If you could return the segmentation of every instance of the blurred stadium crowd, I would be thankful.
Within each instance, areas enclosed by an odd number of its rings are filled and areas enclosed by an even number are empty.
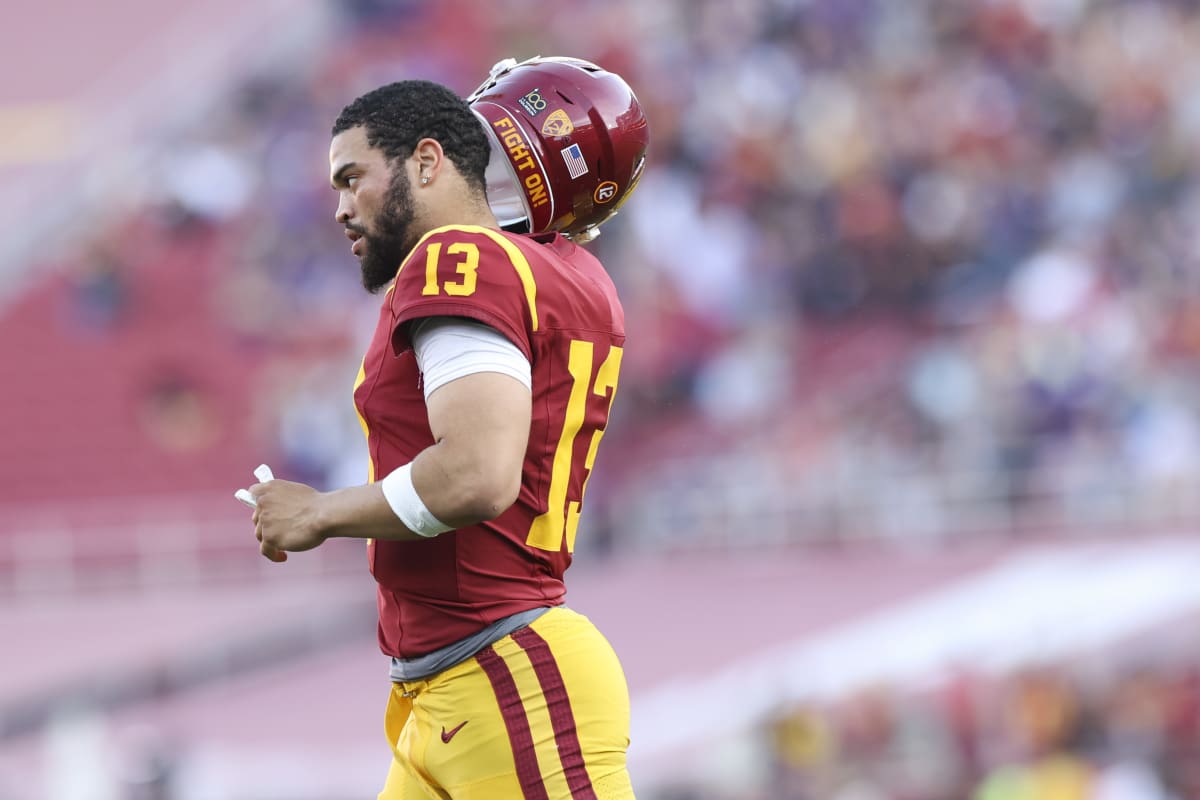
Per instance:
[[[634,343],[622,380],[621,420],[605,449],[638,456],[645,468],[597,480],[592,503],[644,509],[652,527],[684,544],[751,528],[773,537],[922,533],[940,536],[972,529],[1119,524],[1194,516],[1200,460],[1196,355],[1200,349],[1199,213],[1200,17],[1190,2],[757,2],[579,3],[548,19],[544,39],[629,75],[654,123],[653,159],[638,197],[595,245],[620,282]],[[147,218],[169,249],[219,261],[215,326],[247,347],[271,347],[257,431],[296,474],[331,486],[362,475],[359,434],[342,389],[375,304],[358,291],[325,187],[324,130],[344,97],[392,76],[422,74],[469,92],[494,55],[539,50],[528,22],[534,6],[510,0],[481,15],[461,3],[354,3],[361,26],[326,57],[253,77],[204,128],[164,149],[129,218],[96,235],[76,274],[75,325],[116,326],[137,301],[135,262],[145,250]],[[204,449],[204,409],[174,383],[160,389],[152,429],[168,448]],[[221,246],[196,255],[197,230]]]
[[[759,732],[755,759],[758,787],[724,792],[685,790],[666,795],[673,800],[797,798],[831,800],[1161,800],[1195,797],[1200,788],[1200,677],[1194,667],[1163,663],[1120,671],[1075,664],[1072,669],[1045,666],[998,679],[964,674],[935,691],[874,687],[827,706],[801,706],[782,711]]]
[[[202,463],[234,421],[209,396],[235,390],[254,402],[247,433],[283,475],[330,486],[362,481],[366,464],[348,391],[379,301],[363,294],[327,188],[326,133],[337,109],[358,92],[395,77],[422,75],[467,93],[501,56],[576,54],[626,75],[652,121],[652,153],[639,192],[593,245],[622,290],[630,338],[613,428],[588,498],[595,517],[581,547],[643,549],[866,537],[927,540],[994,532],[1128,530],[1200,520],[1200,40],[1200,4],[1192,0],[740,0],[570,2],[548,19],[531,0],[490,3],[359,0],[337,6],[351,17],[325,53],[254,76],[198,129],[161,145],[151,169],[68,259],[72,309],[57,320],[94,338],[154,324],[137,307],[165,267],[176,292],[200,275],[212,275],[210,313],[172,335],[227,340],[255,359],[255,375],[164,375],[144,388],[143,432],[156,447]],[[1200,683],[1191,667],[1166,667],[1077,685],[1075,672],[1035,672],[998,685],[950,686],[944,695],[863,694],[833,708],[792,708],[758,732],[774,754],[769,785],[744,793],[681,792],[680,798],[731,798],[1160,800],[1200,796]]]
[[[208,261],[216,281],[206,335],[235,338],[238,348],[265,352],[254,435],[296,475],[330,486],[362,477],[361,437],[343,391],[376,302],[361,295],[333,217],[324,156],[328,121],[348,96],[383,80],[419,73],[468,92],[498,54],[534,52],[542,39],[628,75],[654,124],[653,158],[638,197],[595,245],[622,289],[633,341],[609,451],[614,464],[636,457],[641,469],[598,476],[592,504],[642,510],[651,528],[684,544],[725,536],[800,537],[927,534],[1174,521],[1197,513],[1200,305],[1198,163],[1200,159],[1200,17],[1194,3],[989,0],[969,3],[917,2],[576,3],[532,30],[533,4],[506,0],[487,14],[470,14],[470,3],[352,2],[358,22],[326,56],[254,76],[202,128],[170,142],[131,193],[133,209],[93,235],[75,263],[72,321],[100,335],[135,315],[150,242],[171,253],[178,273]],[[165,450],[216,447],[203,388],[169,376],[147,388],[145,431]]]
[[[629,409],[641,425],[693,409],[704,434],[727,431],[709,460],[686,460],[631,492],[661,529],[732,536],[798,524],[819,531],[961,534],[972,529],[1064,525],[1075,528],[1194,514],[1200,459],[1196,357],[1200,346],[1197,190],[1200,76],[1195,40],[1200,22],[1194,2],[884,2],[706,4],[694,17],[678,5],[667,38],[635,62],[671,80],[643,80],[657,124],[657,169],[632,210],[631,238],[610,263],[637,265],[629,303],[637,324],[652,330],[657,363],[631,361],[634,379],[658,394]],[[689,486],[699,505],[662,502]],[[662,404],[663,373],[679,391]]]

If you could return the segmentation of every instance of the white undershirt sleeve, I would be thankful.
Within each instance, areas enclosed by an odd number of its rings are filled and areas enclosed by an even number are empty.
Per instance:
[[[519,381],[529,390],[532,386],[530,361],[514,343],[492,327],[475,321],[457,317],[431,317],[415,323],[410,337],[418,366],[423,375],[424,394],[427,399],[434,390],[455,379],[479,372],[494,372],[508,375]]]

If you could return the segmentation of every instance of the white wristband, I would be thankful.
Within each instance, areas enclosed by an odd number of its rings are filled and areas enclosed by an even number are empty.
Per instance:
[[[392,510],[408,529],[423,537],[432,538],[453,528],[444,524],[431,513],[415,490],[411,476],[412,462],[394,470],[381,481],[384,496]]]

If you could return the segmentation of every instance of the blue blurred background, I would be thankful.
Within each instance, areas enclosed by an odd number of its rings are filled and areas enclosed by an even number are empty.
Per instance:
[[[367,462],[349,392],[380,301],[362,293],[328,186],[328,127],[344,103],[382,82],[421,76],[469,93],[500,58],[563,54],[590,59],[628,78],[652,121],[652,153],[639,191],[593,245],[623,293],[629,337],[615,412],[589,491],[568,598],[611,638],[628,670],[634,713],[630,760],[639,797],[662,800],[1179,800],[1200,796],[1200,290],[1200,9],[1195,0],[561,0],[388,0],[81,4],[49,0],[3,11],[0,50],[0,800],[337,800],[375,796],[390,759],[381,727],[388,672],[374,642],[374,591],[360,544],[336,542],[279,567],[259,558],[245,510],[231,498],[264,460],[281,476],[330,488],[364,481]]]

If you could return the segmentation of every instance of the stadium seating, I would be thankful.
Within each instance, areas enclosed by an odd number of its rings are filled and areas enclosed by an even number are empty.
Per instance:
[[[355,2],[314,11],[316,43],[284,59],[225,59],[185,124],[160,102],[163,124],[128,147],[130,173],[91,178],[78,203],[43,219],[55,248],[27,248],[0,306],[4,407],[0,422],[0,627],[19,658],[0,678],[0,800],[34,800],[27,783],[54,771],[55,693],[106,706],[101,723],[66,719],[64,741],[93,741],[98,723],[133,753],[138,725],[179,736],[179,781],[215,798],[329,798],[373,791],[378,662],[359,622],[371,593],[358,548],[334,549],[276,570],[258,559],[232,492],[264,460],[280,474],[331,487],[359,479],[364,447],[347,392],[379,300],[363,296],[326,187],[326,129],[342,103],[370,85],[418,73],[468,92],[500,56],[572,53],[621,71],[637,89],[654,131],[643,184],[594,245],[621,288],[630,336],[613,420],[590,485],[571,600],[609,631],[629,670],[636,717],[633,757],[652,800],[787,797],[887,800],[1017,799],[1059,765],[1071,800],[1162,800],[1199,793],[1193,598],[1179,574],[1195,555],[1163,535],[1194,532],[1200,516],[1200,283],[1196,279],[1198,10],[1189,2],[843,2],[566,2],[531,28],[528,2]],[[819,672],[794,659],[849,653],[875,616],[934,609],[959,582],[1028,625],[976,644],[1002,664],[991,670],[904,671],[949,641],[949,625],[912,626],[910,639]],[[304,731],[311,773],[265,743],[279,727]],[[265,2],[249,28],[262,43],[299,37]],[[246,609],[298,618],[314,596],[335,609],[334,622],[263,622]],[[15,220],[56,204],[0,190],[0,212]],[[865,688],[832,679],[871,667],[896,669]],[[1093,573],[1076,564],[1095,542],[1116,540]],[[743,723],[715,748],[702,733],[719,718]],[[289,699],[321,694],[315,731]],[[1048,540],[1067,553],[1018,559]],[[705,715],[673,728],[657,724],[687,710]],[[0,165],[7,186],[36,170]],[[1090,616],[1078,598],[1120,604]],[[196,655],[195,637],[212,646],[217,664]],[[66,179],[86,166],[63,156]],[[29,239],[15,230],[0,255]]]

